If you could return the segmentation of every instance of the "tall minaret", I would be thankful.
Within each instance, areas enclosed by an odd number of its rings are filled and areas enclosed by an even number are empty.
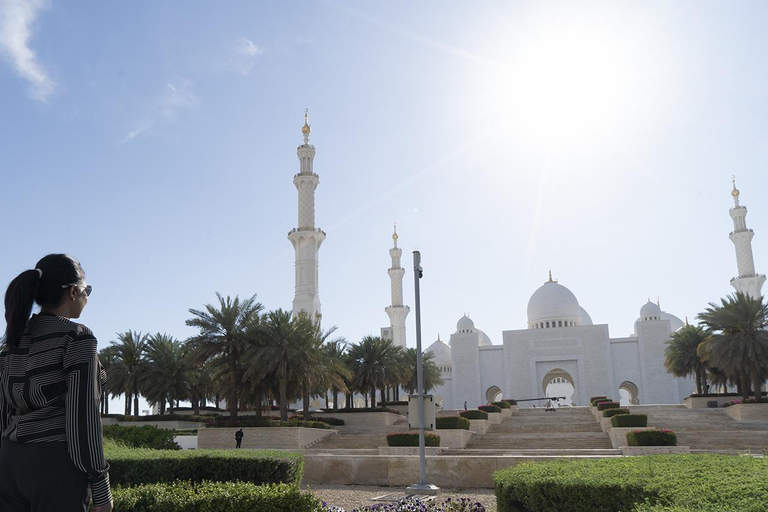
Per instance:
[[[309,137],[311,129],[308,123],[308,110],[305,108],[305,123],[302,129],[304,143],[298,147],[297,152],[300,163],[300,172],[294,176],[293,182],[298,191],[298,227],[289,232],[288,237],[295,250],[295,296],[293,302],[293,315],[297,316],[300,311],[305,311],[319,324],[321,317],[321,305],[319,297],[318,264],[318,254],[320,246],[326,237],[325,232],[315,226],[315,191],[319,183],[319,176],[313,172],[313,162],[315,155],[315,147],[309,144]]]
[[[392,236],[393,242],[393,247],[389,251],[392,261],[392,267],[387,270],[391,280],[391,305],[384,309],[389,316],[392,329],[392,338],[394,345],[406,347],[406,332],[405,321],[410,311],[409,307],[403,305],[403,286],[402,286],[405,269],[401,267],[401,260],[402,250],[397,247],[397,243],[398,237],[395,224],[394,232]]]
[[[755,298],[762,297],[761,288],[766,279],[766,275],[756,274],[755,269],[751,243],[754,234],[752,230],[747,228],[745,218],[748,210],[739,204],[740,191],[736,188],[734,176],[732,195],[735,205],[729,212],[734,224],[734,231],[728,236],[735,246],[738,269],[738,276],[731,280],[731,285],[738,291]]]

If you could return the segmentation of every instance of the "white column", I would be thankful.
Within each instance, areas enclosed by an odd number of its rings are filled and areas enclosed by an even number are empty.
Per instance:
[[[734,230],[729,236],[735,247],[737,263],[738,275],[731,280],[731,284],[736,290],[757,299],[762,296],[761,289],[766,279],[766,276],[755,272],[754,260],[751,243],[754,234],[752,230],[747,228],[746,221],[747,209],[739,204],[740,191],[736,188],[734,177],[732,195],[735,206],[729,210],[734,226]]]
[[[393,237],[393,248],[389,250],[392,262],[392,267],[387,270],[391,281],[391,305],[384,309],[389,316],[393,334],[393,343],[397,346],[406,347],[406,330],[405,321],[411,309],[407,306],[403,305],[403,286],[402,286],[405,269],[401,267],[401,262],[402,250],[397,247],[398,236],[395,229]]]
[[[302,129],[305,143],[298,147],[297,152],[300,163],[300,172],[294,176],[293,182],[298,192],[298,227],[289,232],[288,237],[295,250],[295,296],[293,302],[293,316],[298,315],[300,311],[304,311],[319,323],[321,316],[321,306],[319,296],[319,260],[318,255],[320,246],[325,239],[326,235],[321,229],[315,227],[315,191],[319,183],[319,176],[313,172],[313,162],[315,155],[315,147],[309,144],[309,136],[311,129],[308,123],[308,115],[305,109],[305,123]]]

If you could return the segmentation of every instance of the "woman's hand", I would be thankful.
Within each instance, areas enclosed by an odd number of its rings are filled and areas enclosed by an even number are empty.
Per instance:
[[[101,505],[92,507],[91,512],[110,512],[112,511],[114,506],[112,500],[110,500],[110,502],[106,504]]]

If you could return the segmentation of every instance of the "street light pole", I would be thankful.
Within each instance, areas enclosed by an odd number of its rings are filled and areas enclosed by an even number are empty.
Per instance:
[[[419,443],[420,475],[419,482],[406,488],[409,490],[427,494],[436,494],[439,487],[427,483],[426,472],[425,428],[425,418],[423,378],[420,303],[420,289],[419,285],[420,279],[423,275],[421,264],[421,256],[419,251],[413,251],[415,290],[415,303],[416,337],[417,345],[416,349],[417,361],[417,384],[418,402],[417,402],[419,422]]]

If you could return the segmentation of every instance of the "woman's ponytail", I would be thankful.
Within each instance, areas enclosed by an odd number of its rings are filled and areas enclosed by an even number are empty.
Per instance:
[[[17,347],[20,339],[28,321],[34,304],[42,274],[40,270],[35,269],[22,272],[9,285],[5,295],[5,315],[6,325],[5,341],[7,345],[13,348]]]

